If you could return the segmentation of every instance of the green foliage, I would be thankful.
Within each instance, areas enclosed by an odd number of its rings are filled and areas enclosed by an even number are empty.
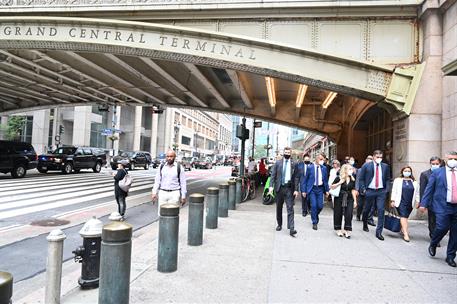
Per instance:
[[[264,145],[261,145],[257,144],[256,147],[254,155],[254,158],[257,160],[263,157],[266,157],[267,153],[266,149],[265,149]]]
[[[21,136],[24,127],[26,123],[26,117],[24,116],[9,116],[7,124],[5,129],[6,131],[6,139],[9,140],[19,140]]]

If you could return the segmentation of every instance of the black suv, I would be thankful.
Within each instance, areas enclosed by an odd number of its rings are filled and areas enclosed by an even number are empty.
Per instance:
[[[17,142],[0,140],[0,172],[7,174],[7,173],[11,173],[12,177],[17,178],[23,178],[26,174],[27,170],[37,168],[37,155],[32,145],[24,142]]]
[[[131,170],[133,170],[138,167],[142,167],[146,170],[148,170],[150,165],[152,164],[152,158],[150,154],[150,153],[142,151],[125,151],[112,158],[111,165],[112,169],[115,170],[117,169],[117,165],[120,160],[128,160],[130,165],[126,166]]]
[[[76,174],[82,169],[91,169],[97,173],[101,171],[102,166],[106,164],[106,155],[103,149],[88,147],[64,146],[57,149],[51,153],[38,156],[38,164],[37,168],[40,173],[45,173],[50,170],[54,170],[61,171],[65,174],[70,174],[73,170]]]

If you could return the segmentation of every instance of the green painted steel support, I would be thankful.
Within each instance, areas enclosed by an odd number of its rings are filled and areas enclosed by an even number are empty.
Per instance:
[[[236,188],[236,181],[233,179],[232,179],[228,181],[229,186],[228,195],[228,209],[231,210],[236,210]]]
[[[219,187],[219,197],[218,216],[221,217],[228,217],[228,191],[229,185],[225,183],[226,184],[220,184]]]
[[[189,201],[188,226],[188,245],[193,246],[197,246],[202,245],[203,241],[203,225],[204,203],[204,194],[195,193],[195,194],[190,195]]]
[[[132,242],[131,240],[133,228],[129,223],[116,221],[103,226],[102,235],[100,266],[99,295],[98,302],[100,304],[122,303],[129,304],[131,262]]]
[[[241,204],[242,200],[242,191],[241,187],[242,183],[242,179],[241,178],[237,178],[236,181],[236,191],[235,200],[236,204]]]
[[[160,207],[159,229],[158,262],[157,271],[165,273],[177,271],[178,255],[179,220],[179,206],[177,202],[176,204],[165,204]]]
[[[209,229],[217,229],[218,225],[218,216],[219,194],[219,189],[216,187],[210,187],[207,189],[206,202],[207,206],[206,215],[206,228]]]
[[[0,304],[10,304],[11,302],[11,298],[13,294],[13,276],[8,272],[4,272],[0,271]]]

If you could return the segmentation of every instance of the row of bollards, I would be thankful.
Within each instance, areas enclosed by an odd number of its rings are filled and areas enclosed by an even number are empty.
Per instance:
[[[75,251],[75,261],[82,263],[82,272],[78,282],[82,288],[90,288],[100,286],[98,304],[129,303],[130,277],[133,227],[112,214],[110,218],[111,222],[102,227],[101,221],[94,219],[87,222],[79,232],[84,239],[83,246],[78,247]],[[192,194],[189,198],[188,223],[188,245],[193,246],[203,245],[203,233],[205,206],[206,199],[206,229],[218,229],[218,217],[228,217],[228,210],[236,210],[236,204],[241,203],[241,179],[231,180],[216,187],[207,188],[206,198],[203,194]],[[174,204],[165,204],[160,206],[157,271],[165,273],[176,271],[178,263],[179,215],[180,208],[178,203]],[[61,230],[54,230],[48,236],[48,253],[46,277],[45,303],[54,304],[60,303],[62,269],[63,243],[66,236]],[[12,296],[12,276],[8,273],[0,272],[0,304],[9,304]]]
[[[13,293],[13,276],[8,272],[4,272],[0,271],[0,304],[10,304]]]

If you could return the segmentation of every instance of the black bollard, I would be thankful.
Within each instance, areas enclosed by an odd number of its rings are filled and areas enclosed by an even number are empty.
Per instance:
[[[131,267],[132,235],[132,226],[125,222],[111,222],[103,227],[102,234],[100,265],[99,296],[98,304],[109,304],[116,303],[129,304],[130,274]]]
[[[242,186],[242,180],[241,178],[237,178],[236,181],[236,191],[235,200],[236,204],[241,204],[242,200],[242,189],[241,184]]]
[[[13,276],[9,273],[0,271],[0,304],[10,304],[13,293]]]
[[[236,192],[236,180],[232,179],[228,181],[229,186],[228,193],[228,209],[231,210],[236,210],[236,204],[235,200]]]
[[[197,246],[202,245],[203,239],[203,225],[204,203],[204,195],[197,193],[189,196],[188,231],[188,245],[193,246]]]
[[[218,216],[219,194],[219,189],[216,187],[209,187],[207,190],[206,201],[207,207],[206,224],[206,228],[209,229],[216,229],[218,226]]]
[[[165,273],[177,271],[178,248],[179,226],[179,204],[165,204],[160,207],[158,251],[158,271]]]
[[[229,185],[227,184],[220,184],[219,187],[219,197],[218,216],[221,217],[228,217],[228,189]]]

